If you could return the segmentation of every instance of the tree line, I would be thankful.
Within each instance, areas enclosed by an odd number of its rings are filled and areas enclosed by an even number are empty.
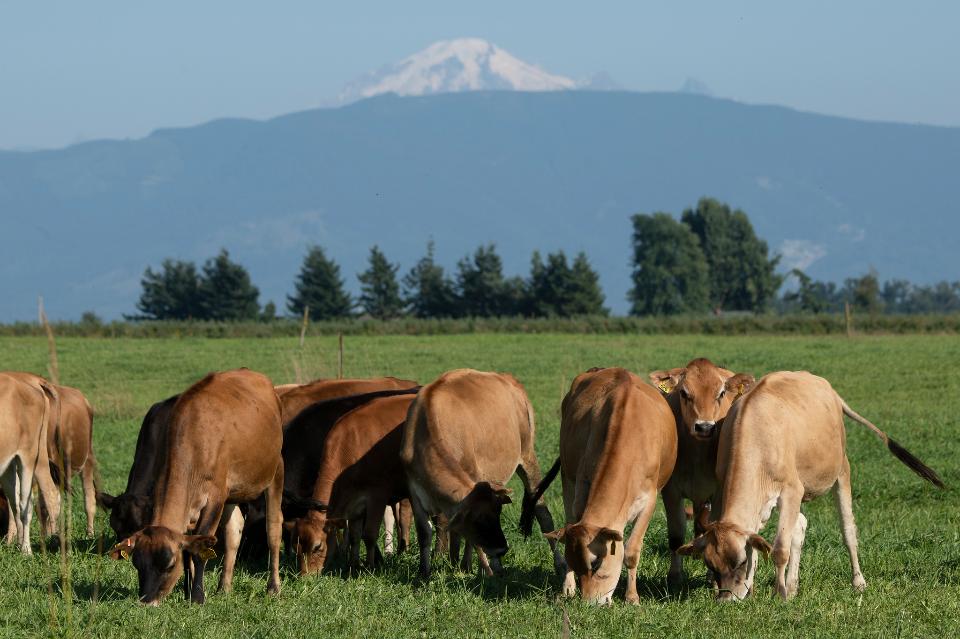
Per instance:
[[[893,279],[881,285],[875,271],[837,284],[814,280],[798,269],[778,274],[780,256],[771,254],[766,242],[756,235],[747,213],[711,198],[703,198],[677,218],[666,212],[632,215],[632,287],[628,294],[634,316],[721,313],[726,311],[823,313],[841,311],[845,304],[869,313],[930,313],[960,311],[960,281],[923,286]],[[569,317],[608,314],[598,276],[583,251],[570,260],[563,251],[543,255],[533,252],[528,277],[505,276],[501,257],[493,244],[482,245],[459,261],[451,275],[435,260],[435,246],[431,239],[424,255],[401,278],[399,264],[392,263],[378,246],[371,247],[366,270],[357,275],[360,291],[356,298],[349,293],[339,265],[319,246],[309,247],[285,306],[289,315],[300,316],[307,307],[311,318],[323,320],[365,315],[379,319],[489,317]],[[145,269],[135,319],[272,320],[278,315],[273,301],[259,307],[259,293],[246,270],[224,250],[198,268],[193,262],[165,259],[159,270]],[[778,297],[778,293],[787,280],[796,283]]]
[[[502,260],[493,244],[479,246],[474,253],[461,259],[452,278],[436,260],[434,242],[430,241],[426,253],[402,278],[398,278],[400,266],[391,262],[378,246],[371,247],[366,270],[357,275],[361,294],[355,299],[347,290],[339,265],[319,246],[310,246],[294,283],[294,293],[287,297],[286,309],[291,315],[300,316],[308,307],[310,317],[321,320],[344,318],[362,314],[378,319],[392,319],[404,316],[425,318],[496,317],[502,316],[561,317],[608,314],[597,274],[582,251],[570,261],[562,250],[543,257],[537,251],[532,255],[530,276],[526,278],[504,276]],[[270,301],[261,310],[257,303],[259,291],[252,283],[248,272],[224,251],[207,261],[199,271],[193,262],[165,259],[157,272],[148,267],[141,281],[142,292],[136,307],[140,313],[130,319],[271,320],[276,317],[276,306]]]

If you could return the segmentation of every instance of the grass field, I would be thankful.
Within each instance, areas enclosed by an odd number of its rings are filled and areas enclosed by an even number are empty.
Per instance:
[[[518,504],[504,509],[503,526],[511,545],[504,578],[487,579],[441,567],[427,586],[414,585],[415,553],[389,559],[384,571],[348,576],[336,572],[300,580],[292,563],[283,565],[283,593],[277,598],[265,597],[265,564],[239,564],[232,595],[214,595],[220,560],[213,561],[207,577],[208,603],[200,608],[183,602],[178,589],[159,609],[137,606],[137,574],[129,562],[118,562],[96,555],[97,541],[84,536],[79,488],[73,503],[72,604],[61,596],[58,555],[21,556],[14,548],[0,548],[0,632],[3,636],[192,637],[433,637],[560,637],[565,611],[573,637],[638,636],[825,636],[950,637],[960,635],[960,504],[955,488],[960,482],[960,341],[956,336],[840,337],[761,337],[514,335],[464,335],[420,337],[347,337],[345,357],[346,376],[390,374],[428,382],[448,368],[469,367],[513,372],[525,385],[538,415],[538,454],[545,469],[557,453],[560,401],[574,375],[588,367],[620,365],[645,375],[648,370],[682,365],[695,356],[707,356],[731,369],[761,374],[778,369],[807,369],[829,378],[847,402],[941,473],[950,490],[938,491],[915,477],[861,426],[847,422],[862,567],[869,586],[863,595],[855,594],[831,496],[804,506],[810,522],[801,568],[799,597],[787,603],[772,597],[772,564],[760,565],[756,597],[733,606],[714,603],[702,563],[688,560],[689,589],[675,594],[665,590],[668,551],[662,507],[650,524],[639,570],[640,606],[622,603],[623,579],[612,608],[598,608],[558,599],[559,580],[553,575],[547,545],[538,535],[524,541],[517,530]],[[123,490],[141,418],[151,403],[179,391],[211,370],[245,366],[267,373],[277,383],[336,375],[336,338],[313,338],[301,352],[294,339],[74,339],[58,340],[60,381],[83,389],[96,409],[95,446],[105,487],[111,492]],[[1,338],[2,368],[46,372],[47,342],[39,338]],[[558,484],[548,492],[550,508],[559,526],[563,512]],[[99,512],[96,529],[112,542],[105,513]],[[772,541],[775,517],[764,533]]]

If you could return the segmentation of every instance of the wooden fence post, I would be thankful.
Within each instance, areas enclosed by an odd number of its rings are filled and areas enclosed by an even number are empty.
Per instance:
[[[305,305],[304,308],[302,323],[299,342],[299,346],[301,349],[304,347],[305,335],[307,328],[309,316],[309,307]]]
[[[852,336],[852,316],[849,302],[844,302],[844,309],[846,328],[846,333],[848,338]]]

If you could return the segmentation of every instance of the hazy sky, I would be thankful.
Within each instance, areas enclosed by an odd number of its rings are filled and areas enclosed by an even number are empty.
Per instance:
[[[488,1],[328,2],[129,2],[29,2],[0,0],[0,148],[56,147],[87,139],[143,136],[158,127],[189,125],[224,116],[263,118],[317,106],[337,94],[342,85],[362,73],[411,54],[437,40],[468,36],[482,37],[547,70],[577,78],[602,70],[632,90],[675,90],[690,75],[707,84],[716,95],[753,103],[775,103],[812,111],[870,119],[960,125],[960,2],[731,2],[632,2]]]

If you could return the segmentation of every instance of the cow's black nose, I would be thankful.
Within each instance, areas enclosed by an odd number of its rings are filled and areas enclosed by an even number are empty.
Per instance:
[[[695,424],[695,431],[698,435],[703,436],[710,436],[713,432],[715,428],[715,422],[709,421],[696,421]]]

